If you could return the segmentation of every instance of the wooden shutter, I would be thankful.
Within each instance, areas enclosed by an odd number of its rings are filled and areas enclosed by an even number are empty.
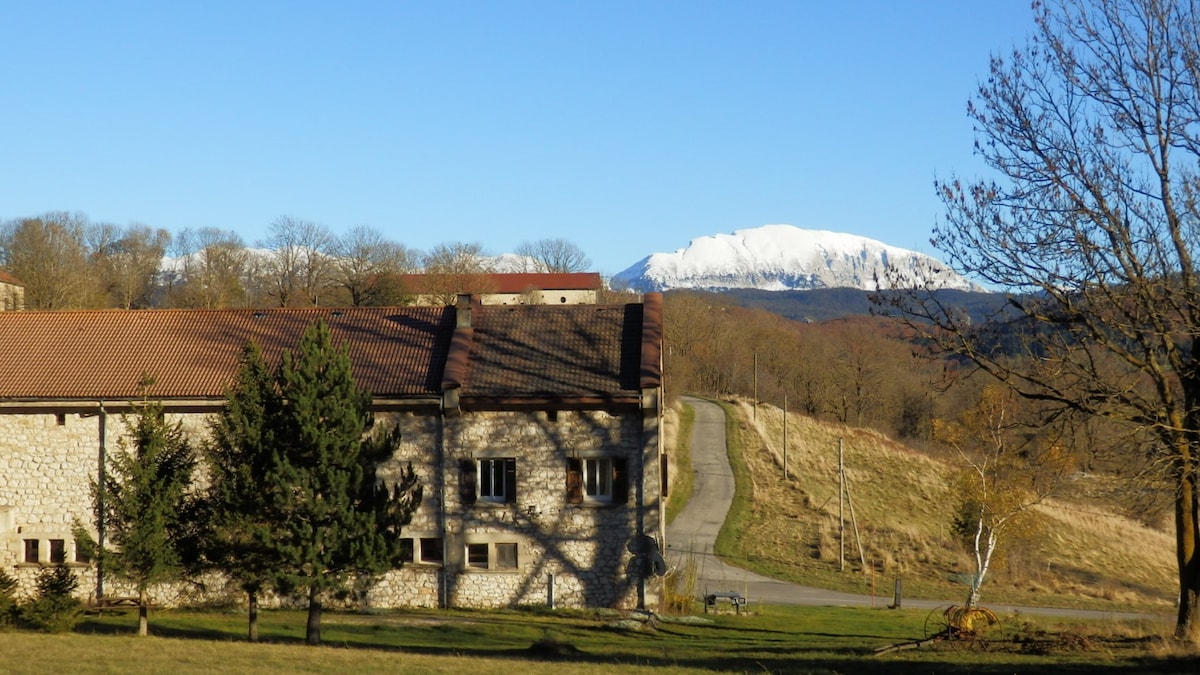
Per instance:
[[[567,502],[571,504],[579,504],[583,502],[583,473],[581,460],[574,458],[569,458],[567,462],[566,487],[567,487]]]
[[[470,505],[476,503],[477,489],[477,464],[475,460],[472,459],[468,460],[462,460],[460,463],[461,470],[460,483],[460,498],[464,505]]]
[[[615,458],[612,460],[613,472],[613,485],[612,489],[613,493],[612,500],[614,504],[622,504],[627,503],[629,488],[628,481],[627,460],[623,458]]]
[[[516,478],[516,459],[506,459],[504,462],[505,501],[513,504],[516,500],[517,483]]]

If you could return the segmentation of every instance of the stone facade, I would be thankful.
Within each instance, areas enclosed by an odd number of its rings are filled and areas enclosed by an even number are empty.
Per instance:
[[[15,279],[0,270],[0,311],[10,310],[19,310],[24,309],[24,288],[17,283]]]
[[[465,412],[458,416],[423,413],[378,413],[377,425],[400,426],[403,439],[392,460],[379,469],[385,481],[411,461],[424,486],[424,500],[405,534],[412,540],[413,561],[386,575],[366,596],[371,607],[500,607],[552,603],[566,607],[632,607],[655,603],[658,585],[631,552],[630,542],[645,534],[662,541],[659,502],[659,446],[657,416],[597,411]],[[95,535],[89,488],[99,469],[101,415],[95,414],[30,413],[0,416],[0,562],[5,569],[14,570],[25,592],[30,592],[38,569],[58,559],[74,566],[81,580],[81,596],[95,592],[95,567],[77,559],[72,523],[84,522]],[[590,460],[590,466],[623,466],[627,488],[624,501],[609,495],[568,502],[568,475],[571,464]],[[489,467],[512,466],[514,478],[505,501],[491,501],[480,495],[479,460]],[[123,452],[124,416],[110,413],[103,416],[105,453]],[[204,438],[208,415],[200,413],[170,414],[168,420],[182,422],[195,443]],[[157,590],[156,602],[179,602],[177,589]],[[107,594],[121,594],[120,587],[110,579],[104,582]]]

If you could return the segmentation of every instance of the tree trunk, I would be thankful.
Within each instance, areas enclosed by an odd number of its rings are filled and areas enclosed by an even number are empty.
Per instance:
[[[138,636],[148,636],[148,592],[144,589],[140,589],[138,596]]]
[[[248,592],[248,641],[253,642],[258,642],[258,591],[252,590]]]
[[[306,629],[306,643],[310,645],[319,645],[321,640],[320,631],[320,623],[322,606],[316,589],[310,589],[309,598],[309,608]]]
[[[1187,453],[1179,461],[1181,467],[1176,498],[1176,529],[1180,595],[1177,622],[1175,635],[1179,640],[1200,641],[1200,551],[1197,547],[1200,542],[1200,496],[1196,464]]]

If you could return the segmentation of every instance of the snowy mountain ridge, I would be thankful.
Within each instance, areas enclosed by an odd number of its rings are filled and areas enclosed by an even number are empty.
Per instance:
[[[842,287],[876,291],[876,278],[886,284],[885,270],[894,266],[905,279],[921,278],[931,270],[939,288],[980,291],[984,289],[951,270],[943,263],[928,255],[892,246],[861,236],[821,230],[809,230],[782,223],[692,239],[688,247],[669,253],[654,253],[612,277],[612,285],[642,292],[687,289],[717,291],[738,288],[769,290],[805,290]]]

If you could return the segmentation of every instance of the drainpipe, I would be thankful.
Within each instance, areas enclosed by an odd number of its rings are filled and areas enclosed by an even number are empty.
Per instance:
[[[98,479],[96,525],[97,523],[98,545],[96,554],[97,573],[95,594],[97,601],[103,600],[103,578],[104,574],[103,561],[103,552],[105,545],[105,522],[104,518],[105,506],[106,460],[106,424],[107,414],[102,400],[99,401],[98,426],[99,441],[98,448],[98,464],[97,473]]]

